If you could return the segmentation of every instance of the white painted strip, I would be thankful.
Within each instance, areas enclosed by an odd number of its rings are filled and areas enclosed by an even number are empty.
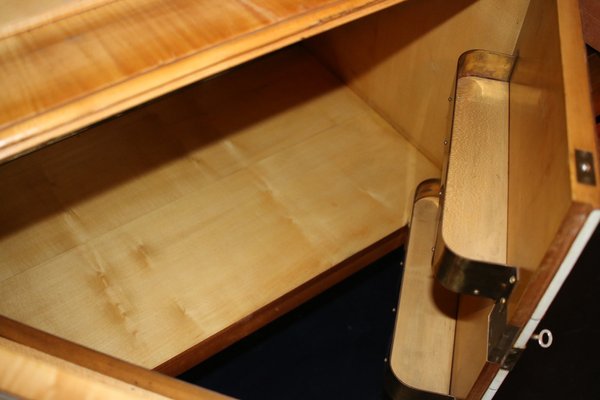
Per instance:
[[[523,329],[519,337],[515,343],[514,347],[517,348],[524,349],[526,346],[529,339],[534,333],[540,321],[532,318],[527,323]],[[522,338],[526,338],[523,341]]]
[[[492,382],[482,397],[482,400],[491,400],[495,395],[498,389],[501,385],[507,376],[510,371],[500,369],[497,373]]]
[[[482,400],[490,400],[495,396],[496,392],[496,390],[488,389],[484,394],[482,398]]]
[[[489,389],[496,391],[501,385],[507,376],[509,372],[508,370],[500,369],[498,372],[490,385]]]
[[[528,322],[515,343],[515,347],[520,348],[525,348],[527,343],[540,320],[541,320],[578,259],[585,246],[594,232],[600,221],[600,210],[593,210],[590,214],[576,238],[560,266],[557,272],[536,308],[530,321]]]
[[[525,326],[515,343],[515,347],[524,349],[535,330],[562,286],[599,223],[600,221],[600,210],[594,210],[587,219],[560,266],[557,272],[536,308],[532,317]],[[482,400],[491,400],[507,376],[509,371],[501,369],[497,374],[483,396]]]

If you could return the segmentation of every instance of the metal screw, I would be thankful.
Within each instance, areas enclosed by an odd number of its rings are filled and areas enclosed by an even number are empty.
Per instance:
[[[448,144],[448,140],[444,140],[443,144],[446,145]]]
[[[590,163],[588,162],[584,162],[580,164],[580,169],[583,173],[587,173],[591,171],[592,169],[592,167]]]
[[[474,295],[479,295],[479,293],[480,293],[478,289],[474,289],[473,292]]]
[[[505,304],[506,303],[506,299],[503,297],[501,298],[499,299],[501,300],[499,300],[501,304]]]
[[[509,279],[509,283],[512,284],[514,284],[516,282],[516,278],[515,276],[511,276]]]

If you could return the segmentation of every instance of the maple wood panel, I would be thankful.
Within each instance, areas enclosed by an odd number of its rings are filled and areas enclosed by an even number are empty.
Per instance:
[[[184,400],[201,399],[225,399],[226,397],[199,387],[119,360],[0,316],[0,390],[28,398],[64,399],[69,398],[164,398]]]
[[[32,7],[40,16],[64,13],[64,17],[43,24],[44,18],[25,29],[0,38],[0,83],[4,89],[0,100],[0,160],[10,158],[68,134],[91,123],[207,76],[324,30],[386,7],[399,0],[312,0],[302,1],[244,0],[204,1],[176,0],[167,2],[158,0],[127,0],[102,2],[93,7],[45,2]],[[31,3],[26,2],[19,6],[12,2],[13,15],[24,15]]]
[[[438,0],[420,0],[401,3],[382,12],[369,16],[326,33],[311,41],[311,48],[354,90],[414,145],[438,166],[443,165],[444,153],[443,142],[451,127],[456,68],[460,55],[468,50],[481,49],[512,55],[529,1],[463,0],[454,1]]]
[[[0,272],[0,313],[26,324],[148,368],[157,367],[230,327],[407,224],[413,191],[421,180],[439,175],[439,170],[354,94],[301,49],[289,49],[177,93],[76,136],[5,164],[0,170],[0,184],[12,190],[0,193]]]

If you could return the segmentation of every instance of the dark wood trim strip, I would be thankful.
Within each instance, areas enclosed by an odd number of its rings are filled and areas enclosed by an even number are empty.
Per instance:
[[[186,400],[199,399],[226,399],[227,397],[208,390],[123,361],[28,326],[0,315],[0,336],[7,339],[43,352],[88,369],[169,398]]]
[[[405,243],[407,235],[407,227],[396,231],[332,268],[319,275],[241,320],[155,368],[155,370],[173,376],[179,374],[220,351],[237,341],[249,335],[278,317],[288,312],[354,273],[395,249],[401,246]]]
[[[597,50],[600,50],[600,6],[596,0],[579,0],[584,38],[585,42]]]
[[[528,322],[555,275],[592,210],[591,205],[579,203],[572,203],[565,216],[558,231],[538,268],[524,292],[509,323],[511,325],[521,328]],[[480,399],[485,393],[500,369],[500,364],[487,362],[473,386],[467,399]]]
[[[590,80],[591,93],[593,110],[597,125],[599,123],[600,123],[599,119],[600,113],[600,53],[593,51],[587,56],[588,64],[588,68]]]
[[[481,399],[488,389],[496,376],[500,369],[500,365],[488,362],[486,362],[479,375],[476,381],[473,385],[466,399],[469,400],[477,400]]]

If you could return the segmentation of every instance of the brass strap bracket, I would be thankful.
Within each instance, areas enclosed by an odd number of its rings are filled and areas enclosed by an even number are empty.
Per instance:
[[[441,232],[438,232],[438,241],[435,248],[433,262],[436,278],[445,288],[457,293],[467,294],[489,298],[500,302],[508,299],[517,280],[517,268],[509,266],[493,264],[464,258],[456,254],[443,243]]]
[[[453,131],[445,143],[447,147],[447,153],[442,176],[442,185],[439,193],[440,201],[437,238],[433,252],[433,266],[435,277],[446,289],[458,293],[484,297],[500,302],[507,301],[517,281],[517,268],[513,266],[497,264],[485,261],[475,260],[466,258],[454,252],[451,247],[447,245],[443,235],[444,213],[446,200],[445,192],[448,179],[448,172],[451,168],[449,155],[452,144]],[[472,50],[461,55],[458,64],[456,80],[466,77],[476,77],[505,82],[509,81],[517,59],[517,55],[508,55],[485,50]]]

